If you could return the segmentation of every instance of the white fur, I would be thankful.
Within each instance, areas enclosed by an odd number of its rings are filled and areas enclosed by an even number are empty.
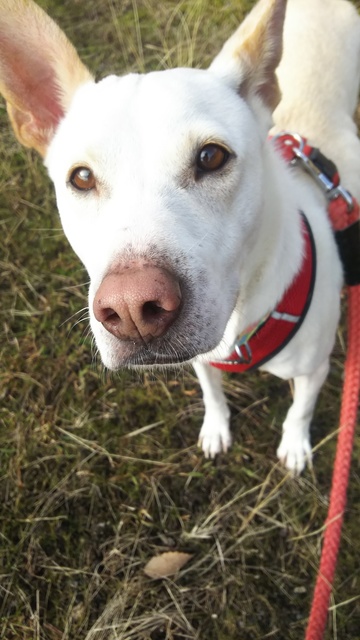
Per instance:
[[[55,186],[62,225],[71,244],[90,275],[89,304],[91,326],[104,364],[112,370],[133,362],[118,338],[108,332],[93,314],[93,300],[106,274],[134,262],[157,264],[176,274],[182,284],[184,303],[180,316],[164,337],[145,350],[134,346],[134,362],[150,366],[159,360],[165,364],[191,360],[199,377],[205,401],[205,416],[199,439],[206,456],[213,456],[230,446],[229,411],[221,386],[221,374],[206,363],[228,356],[237,335],[274,308],[300,268],[302,253],[299,210],[306,212],[315,238],[318,258],[316,283],[312,303],[303,325],[294,339],[263,368],[285,379],[294,378],[295,398],[286,418],[278,454],[289,469],[300,472],[311,457],[309,426],[318,393],[325,379],[338,321],[342,270],[327,216],[325,198],[316,185],[299,170],[290,170],[267,139],[270,120],[269,106],[273,80],[260,81],[265,57],[277,56],[271,51],[281,47],[281,0],[261,0],[246,24],[231,38],[208,71],[181,69],[120,77],[109,77],[96,84],[88,78],[79,86],[64,117],[59,123],[46,148],[45,163]],[[343,185],[360,197],[360,148],[353,119],[360,74],[360,23],[354,8],[344,0],[289,0],[285,23],[284,51],[278,74],[283,96],[274,114],[275,132],[285,128],[298,131],[332,158],[340,167]],[[194,161],[199,149],[210,140],[226,145],[234,155],[223,170],[194,180]],[[97,179],[97,189],[85,193],[74,190],[68,182],[72,167],[80,165],[90,166]],[[255,33],[264,52],[248,54],[246,28]],[[265,39],[257,34],[257,21],[265,18],[268,22]]]

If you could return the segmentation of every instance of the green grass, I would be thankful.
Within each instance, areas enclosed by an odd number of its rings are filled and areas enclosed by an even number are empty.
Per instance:
[[[53,191],[40,160],[31,152],[20,149],[9,128],[4,106],[0,106],[0,275],[1,279],[0,342],[0,637],[6,640],[177,640],[181,638],[217,640],[303,639],[319,560],[322,527],[326,515],[341,394],[344,354],[340,339],[335,348],[330,376],[322,393],[314,418],[313,441],[317,448],[313,473],[307,470],[301,478],[290,478],[276,461],[275,452],[290,396],[289,385],[264,374],[228,377],[226,383],[233,414],[234,445],[229,454],[207,462],[195,444],[203,415],[199,387],[191,371],[162,375],[106,374],[93,352],[86,319],[86,274],[64,239],[57,216]],[[190,64],[200,66],[208,63],[252,3],[232,0],[197,1],[111,0],[101,3],[94,0],[42,0],[41,4],[60,23],[98,78],[108,73]],[[360,494],[359,439],[357,435],[349,491],[349,498],[326,640],[358,640],[360,636],[359,514]],[[154,581],[144,576],[143,566],[154,554],[174,549],[193,553],[193,560],[173,579]]]

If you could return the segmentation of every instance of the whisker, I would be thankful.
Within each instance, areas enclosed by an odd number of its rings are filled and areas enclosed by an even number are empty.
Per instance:
[[[61,323],[60,326],[61,327],[68,323],[69,322],[76,316],[82,313],[86,312],[90,311],[89,310],[88,306],[87,306],[80,309],[75,312]],[[78,321],[80,322],[83,320],[81,319]],[[90,316],[85,316],[88,317]]]

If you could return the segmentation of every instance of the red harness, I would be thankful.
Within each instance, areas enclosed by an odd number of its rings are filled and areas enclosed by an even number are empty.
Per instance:
[[[232,372],[242,372],[255,369],[263,365],[285,347],[299,329],[305,317],[311,302],[316,276],[316,250],[311,228],[305,215],[301,212],[305,250],[301,269],[277,306],[255,329],[248,330],[235,342],[231,355],[224,360],[210,362],[213,367]],[[334,231],[341,259],[343,263],[346,284],[352,285],[360,283],[360,262],[359,205],[341,185],[338,172],[334,164],[317,149],[308,145],[305,139],[296,134],[284,133],[274,138],[274,142],[289,164],[300,164],[312,176],[325,192],[328,202],[328,212]]]
[[[312,232],[306,217],[302,214],[302,226],[305,246],[302,267],[274,311],[266,317],[248,339],[246,335],[239,338],[235,343],[232,354],[223,361],[210,362],[212,366],[228,371],[237,372],[247,371],[259,367],[277,354],[291,339],[299,329],[305,317],[311,301],[315,281],[316,269],[316,252]]]

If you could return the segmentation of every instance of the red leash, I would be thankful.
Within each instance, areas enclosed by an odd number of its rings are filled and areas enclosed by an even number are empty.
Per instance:
[[[322,640],[327,625],[329,602],[335,573],[345,509],[354,437],[357,418],[360,387],[360,237],[359,206],[355,199],[341,186],[340,179],[336,166],[317,149],[308,145],[307,140],[296,134],[285,133],[275,137],[275,142],[286,159],[291,164],[300,164],[315,180],[323,190],[328,200],[328,212],[338,246],[339,254],[343,264],[348,296],[348,344],[338,440],[333,473],[328,513],[326,521],[321,558],[305,640]]]
[[[306,139],[297,134],[285,132],[274,137],[275,143],[286,160],[293,165],[299,165],[311,176],[324,192],[328,201],[328,213],[333,229],[343,267],[348,296],[348,344],[338,440],[333,473],[328,513],[325,523],[325,531],[319,569],[306,633],[305,640],[322,640],[325,632],[328,616],[329,603],[336,567],[346,503],[354,437],[357,418],[360,387],[360,238],[359,205],[353,197],[342,187],[336,166],[316,148],[310,146]]]
[[[329,507],[325,528],[321,558],[305,640],[322,640],[327,622],[329,601],[335,572],[340,542],[342,526],[347,497],[347,489],[351,463],[351,459],[357,416],[360,385],[360,285],[348,287],[348,345],[347,358],[345,364],[345,376],[343,390],[343,397],[340,418],[340,427],[333,473]]]

